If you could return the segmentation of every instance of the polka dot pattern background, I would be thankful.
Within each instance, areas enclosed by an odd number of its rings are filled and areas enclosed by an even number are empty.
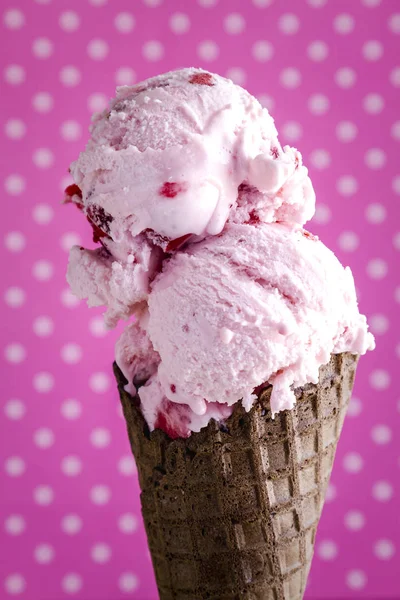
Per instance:
[[[62,206],[63,189],[70,183],[67,167],[86,142],[90,113],[103,109],[115,88],[179,66],[194,65],[218,72],[249,88],[273,113],[283,142],[300,147],[317,191],[318,209],[310,228],[354,271],[362,312],[366,312],[377,341],[377,350],[362,359],[319,530],[307,598],[400,597],[399,442],[400,394],[397,382],[400,354],[399,324],[400,178],[400,8],[398,0],[135,0],[5,0],[1,10],[1,66],[2,106],[1,119],[2,253],[1,304],[2,316],[1,349],[1,526],[0,597],[45,600],[73,597],[79,600],[156,599],[157,594],[140,514],[136,469],[130,451],[112,373],[113,346],[119,331],[105,332],[99,308],[90,310],[71,295],[64,280],[68,249],[75,244],[91,245],[89,228],[72,206]]]

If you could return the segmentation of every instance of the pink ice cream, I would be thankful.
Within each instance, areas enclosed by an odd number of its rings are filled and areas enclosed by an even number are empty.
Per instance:
[[[107,306],[106,321],[111,327],[120,319],[131,319],[116,346],[116,360],[128,381],[127,390],[140,396],[141,407],[150,429],[160,427],[173,437],[189,435],[205,426],[211,418],[223,421],[240,400],[248,411],[254,403],[258,386],[273,383],[271,406],[273,413],[294,407],[294,388],[317,380],[319,367],[328,361],[331,353],[347,351],[362,354],[375,345],[364,316],[359,314],[352,275],[319,240],[301,228],[314,214],[315,195],[298,150],[280,146],[272,117],[251,95],[228,80],[197,69],[184,69],[148,80],[135,86],[119,88],[110,108],[94,118],[90,143],[70,169],[77,185],[69,187],[67,195],[87,216],[102,247],[92,250],[72,248],[67,278],[75,294],[92,304]]]

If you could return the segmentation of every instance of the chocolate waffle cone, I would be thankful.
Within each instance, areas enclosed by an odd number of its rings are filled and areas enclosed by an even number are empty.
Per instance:
[[[332,356],[330,362],[321,368],[318,385],[310,384],[296,390],[297,401],[293,410],[280,412],[272,419],[270,404],[271,386],[262,392],[254,407],[247,414],[239,402],[230,418],[222,425],[212,420],[207,427],[185,439],[171,440],[161,429],[150,433],[138,407],[138,399],[130,396],[124,389],[126,381],[118,367],[114,365],[131,444],[138,468],[143,516],[161,600],[302,600],[312,559],[315,535],[352,386],[358,357],[347,353]]]

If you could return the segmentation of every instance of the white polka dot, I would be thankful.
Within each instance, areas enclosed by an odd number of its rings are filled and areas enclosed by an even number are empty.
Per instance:
[[[35,150],[32,157],[34,164],[39,168],[47,168],[51,167],[54,162],[54,158],[53,154],[51,150],[47,148],[40,148]]]
[[[17,9],[10,9],[5,12],[3,18],[3,22],[6,28],[13,30],[21,29],[25,23],[25,15],[21,10]]]
[[[253,44],[252,49],[252,54],[254,59],[261,62],[265,62],[271,59],[274,53],[274,49],[271,43],[267,41],[263,40],[259,40]]]
[[[395,552],[395,547],[392,541],[386,539],[382,539],[377,541],[374,545],[374,553],[377,558],[381,560],[390,560],[394,556]]]
[[[112,552],[110,546],[104,543],[98,543],[93,546],[91,550],[91,557],[94,562],[98,563],[103,564],[109,561],[111,557]]]
[[[308,103],[308,107],[311,112],[316,115],[321,115],[326,113],[329,109],[330,104],[328,99],[325,95],[321,94],[315,94],[309,97]]]
[[[391,127],[391,135],[394,139],[399,140],[400,140],[400,121],[396,121],[398,122],[393,123]]]
[[[154,8],[161,5],[163,1],[164,0],[143,0],[144,4],[149,7]],[[215,0],[214,0],[214,4],[215,2]],[[208,0],[210,1],[212,0]]]
[[[16,343],[11,344],[7,345],[4,351],[4,355],[7,362],[16,364],[20,363],[24,361],[26,357],[26,350],[22,344]]]
[[[97,393],[101,393],[105,392],[109,389],[110,385],[110,380],[108,375],[105,373],[98,372],[100,373],[95,373],[91,376],[89,381],[89,385],[92,390]]]
[[[129,33],[134,29],[135,25],[135,18],[131,13],[127,12],[121,12],[116,15],[114,22],[115,27],[119,32],[124,34]]]
[[[62,235],[60,239],[60,244],[63,250],[67,252],[69,252],[72,247],[78,245],[78,247],[81,243],[81,239],[79,235],[77,233],[73,232],[67,232]]]
[[[261,94],[257,96],[257,99],[263,107],[268,108],[266,109],[270,112],[273,110],[275,103],[274,99],[269,95],[267,94]]]
[[[390,375],[386,370],[382,369],[377,369],[372,371],[369,377],[369,381],[372,388],[378,390],[383,390],[388,388],[390,384]]]
[[[134,70],[132,68],[128,67],[121,67],[116,71],[115,76],[115,80],[118,86],[119,85],[132,85],[136,80],[136,74]]]
[[[400,175],[398,175],[394,177],[392,181],[392,187],[393,191],[397,194],[400,194]]]
[[[384,445],[389,443],[392,439],[392,430],[386,425],[376,425],[372,428],[371,435],[372,439],[376,444],[380,445]]]
[[[33,207],[32,215],[34,220],[37,224],[44,225],[49,223],[53,220],[54,214],[54,210],[50,205],[46,204],[38,204]]]
[[[256,7],[261,8],[265,8],[271,5],[274,0],[253,0],[253,3]]]
[[[4,241],[5,246],[9,251],[14,252],[21,252],[25,248],[26,244],[26,240],[24,235],[20,232],[16,231],[13,231],[6,234]]]
[[[5,531],[10,535],[20,535],[25,530],[26,526],[25,520],[24,520],[23,516],[19,515],[11,515],[5,520],[4,525]]]
[[[15,287],[11,287],[5,290],[4,296],[4,300],[7,305],[13,308],[17,308],[23,305],[25,301],[25,292],[21,288]]]
[[[97,485],[93,486],[90,492],[90,497],[93,504],[100,505],[104,505],[108,503],[111,496],[111,492],[108,486],[104,485]]]
[[[365,211],[365,214],[367,221],[373,224],[380,224],[384,222],[386,218],[386,209],[384,205],[377,203],[373,203],[368,205]]]
[[[78,515],[74,514],[70,514],[63,517],[61,524],[61,528],[63,532],[69,535],[74,535],[78,533],[82,528],[82,519]]]
[[[388,269],[387,263],[382,259],[373,259],[367,263],[367,272],[369,276],[373,279],[377,279],[378,280],[383,278],[387,275]]]
[[[317,549],[317,553],[320,559],[326,561],[330,561],[335,559],[338,553],[338,549],[336,543],[331,540],[323,540],[318,544]]]
[[[63,591],[68,594],[74,594],[80,591],[82,587],[83,582],[81,576],[75,573],[69,573],[63,577],[61,584]]]
[[[80,301],[72,292],[69,288],[65,288],[61,293],[61,301],[63,305],[69,308],[71,308],[75,307],[79,305]]]
[[[207,40],[200,43],[197,48],[197,53],[200,58],[205,61],[214,61],[218,57],[219,53],[219,48],[216,43],[212,41]]]
[[[11,477],[19,477],[24,473],[26,468],[24,460],[20,457],[13,456],[6,459],[4,465],[5,472]]]
[[[160,41],[155,40],[151,40],[144,44],[142,49],[142,53],[145,59],[149,61],[157,61],[162,59],[164,55],[164,47]]]
[[[126,513],[121,516],[118,521],[118,526],[121,532],[128,534],[132,533],[136,531],[138,527],[138,521],[135,515],[130,513]]]
[[[106,41],[101,39],[94,39],[89,42],[87,48],[87,52],[90,58],[94,60],[104,60],[109,52],[109,47]]]
[[[44,5],[46,4],[50,4],[52,0],[36,0],[34,1],[38,4]]]
[[[302,77],[300,71],[295,68],[289,67],[282,70],[280,74],[280,82],[282,86],[289,89],[293,89],[298,87],[301,83]]]
[[[376,7],[380,5],[382,0],[361,0],[363,5],[370,8]]]
[[[102,428],[97,428],[92,431],[90,436],[90,440],[93,446],[97,448],[104,448],[109,446],[111,439],[111,435],[108,429]]]
[[[310,157],[310,161],[313,166],[318,169],[324,169],[328,167],[331,163],[331,159],[330,155],[328,151],[323,149],[316,149],[311,152]]]
[[[330,502],[334,501],[337,496],[337,491],[335,485],[331,483],[329,483],[326,490],[325,498],[325,502],[331,503]]]
[[[69,141],[74,141],[78,140],[81,136],[82,131],[81,126],[77,121],[69,120],[61,124],[60,130],[61,136],[64,140]]]
[[[302,135],[302,127],[300,123],[292,121],[289,121],[282,126],[281,130],[283,135],[289,142],[293,142],[298,140]]]
[[[317,40],[309,44],[307,48],[307,54],[310,59],[317,62],[325,60],[327,58],[329,51],[328,45],[324,42],[320,40]]]
[[[72,11],[66,11],[61,14],[59,20],[59,24],[62,29],[67,32],[74,32],[79,28],[80,24],[80,17],[76,12]]]
[[[337,70],[335,74],[335,80],[336,84],[342,88],[347,89],[351,87],[355,84],[357,76],[355,71],[352,68],[344,67]]]
[[[126,573],[121,574],[119,578],[119,587],[122,592],[130,592],[138,588],[138,580],[135,574],[126,572]]]
[[[396,249],[400,251],[400,232],[399,232],[395,234],[393,238],[393,244]]]
[[[40,113],[44,113],[48,112],[52,109],[54,105],[54,101],[52,95],[47,92],[39,92],[33,96],[32,100],[32,104],[35,110]]]
[[[123,475],[130,476],[136,474],[137,472],[136,464],[134,459],[132,455],[128,455],[121,457],[121,458],[118,462],[118,468],[119,472]]]
[[[65,476],[75,476],[81,473],[82,469],[82,462],[80,458],[76,456],[67,456],[62,459],[61,464],[61,469]]]
[[[53,446],[55,438],[54,434],[52,430],[48,428],[43,427],[36,430],[33,437],[35,443],[39,448],[43,449],[47,449]]]
[[[26,133],[26,126],[24,122],[20,119],[8,119],[5,124],[4,128],[6,136],[11,139],[18,140],[24,137]]]
[[[349,196],[353,195],[357,192],[358,188],[358,183],[355,177],[348,175],[350,176],[343,176],[338,179],[336,185],[337,190],[341,195],[345,196]]]
[[[61,348],[61,357],[64,362],[68,364],[76,364],[81,361],[82,355],[82,351],[81,347],[77,344],[73,343],[68,343]]]
[[[5,180],[4,185],[7,192],[11,195],[17,195],[21,194],[24,190],[26,186],[24,178],[21,175],[13,174],[8,176]]]
[[[377,148],[370,148],[365,154],[365,162],[367,166],[371,169],[380,169],[385,165],[386,161],[386,156],[385,152],[381,149]]]
[[[40,337],[46,337],[52,334],[54,330],[54,324],[53,320],[49,317],[45,316],[38,316],[33,322],[33,330],[36,335]]]
[[[307,2],[311,7],[316,8],[322,8],[326,4],[328,0],[307,0]]]
[[[32,273],[35,278],[39,281],[47,281],[52,278],[54,270],[53,265],[49,261],[45,260],[40,260],[35,262],[33,266]]]
[[[19,65],[12,64],[7,66],[4,71],[4,77],[7,83],[14,85],[18,85],[24,82],[26,77],[25,71],[23,67]]]
[[[400,34],[400,13],[397,13],[390,16],[388,22],[388,26],[391,32],[395,34]]]
[[[395,288],[394,297],[396,302],[399,303],[400,303],[400,286],[399,286]]]
[[[12,420],[20,420],[25,414],[26,410],[25,405],[21,400],[15,399],[11,399],[5,404],[4,409],[5,415]]]
[[[383,46],[378,40],[372,40],[365,43],[362,48],[362,53],[365,59],[370,61],[374,61],[379,60],[382,56],[384,51]]]
[[[330,208],[326,205],[319,203],[316,207],[314,218],[317,223],[322,224],[326,224],[330,221],[331,217],[331,212]]]
[[[44,485],[40,485],[35,488],[33,493],[34,501],[39,505],[44,506],[48,505],[52,503],[54,498],[54,494],[53,490],[50,486]]]
[[[45,393],[51,391],[54,385],[54,379],[53,375],[47,372],[40,372],[35,374],[33,378],[33,386],[36,391],[40,393]]]
[[[39,59],[46,59],[50,57],[53,52],[53,44],[50,39],[42,37],[34,40],[32,46],[32,50],[35,57]]]
[[[92,334],[96,337],[101,337],[105,336],[108,332],[106,328],[104,323],[104,319],[100,316],[96,316],[91,319],[89,323],[89,329]]]
[[[78,68],[74,66],[69,65],[62,68],[59,75],[62,84],[67,87],[71,87],[75,86],[79,84],[81,80],[81,74]]]
[[[348,588],[356,590],[360,590],[364,588],[367,582],[367,578],[364,572],[360,570],[352,570],[347,573],[346,578],[346,583]]]
[[[345,455],[343,461],[343,466],[345,470],[350,473],[357,473],[361,471],[363,467],[363,460],[360,454],[354,452],[350,452]]]
[[[369,93],[364,97],[363,102],[363,107],[366,112],[370,114],[377,114],[381,113],[384,107],[385,103],[384,98],[379,94],[373,93]]]
[[[81,404],[78,400],[72,399],[66,399],[61,406],[61,413],[64,418],[70,420],[74,420],[80,417],[82,410]]]
[[[224,19],[223,24],[225,32],[232,35],[236,35],[242,33],[245,27],[245,20],[241,14],[237,13],[233,13],[228,15]]]
[[[108,105],[108,99],[106,95],[101,93],[94,93],[89,96],[88,101],[88,109],[92,112],[102,112]]]
[[[364,514],[359,511],[353,510],[346,513],[344,520],[346,528],[352,531],[360,531],[364,527],[365,523],[365,519]]]
[[[90,4],[97,7],[99,6],[103,6],[103,5],[107,4],[108,0],[89,0]]]
[[[49,564],[54,558],[55,553],[54,549],[51,545],[47,544],[39,544],[34,551],[34,557],[36,561],[40,564]]]
[[[246,74],[244,70],[240,68],[232,68],[227,71],[226,76],[227,78],[232,80],[235,84],[244,86],[246,79]]]
[[[333,27],[336,33],[344,35],[351,33],[353,31],[355,23],[354,24],[354,19],[351,15],[347,14],[340,14],[335,17],[333,23]]]
[[[294,14],[290,13],[286,13],[281,16],[278,21],[278,27],[282,33],[288,35],[292,35],[296,33],[299,29],[300,24],[298,17]]]
[[[169,25],[171,29],[174,33],[178,35],[183,34],[188,32],[190,28],[190,20],[187,14],[177,12],[172,15],[169,20]]]
[[[344,231],[339,235],[338,240],[338,245],[343,251],[350,252],[354,251],[358,248],[359,244],[359,239],[358,235],[354,232],[350,231]]]
[[[26,587],[26,583],[24,577],[19,574],[11,574],[6,577],[4,584],[7,593],[11,595],[17,595],[23,593]]]

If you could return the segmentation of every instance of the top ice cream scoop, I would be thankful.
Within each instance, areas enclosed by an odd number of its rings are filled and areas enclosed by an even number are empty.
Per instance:
[[[71,172],[76,184],[70,192],[71,198],[81,207],[96,229],[96,236],[121,265],[116,274],[102,252],[75,254],[72,259],[74,266],[69,275],[72,288],[81,297],[87,297],[92,305],[101,303],[109,306],[109,321],[111,325],[120,317],[126,318],[132,311],[132,305],[147,299],[149,279],[153,278],[159,257],[153,246],[159,246],[163,251],[172,252],[185,243],[221,233],[227,221],[239,223],[283,221],[302,225],[314,215],[315,195],[300,153],[295,149],[279,144],[273,119],[254,97],[231,81],[198,69],[184,69],[155,77],[135,86],[118,88],[116,97],[107,109],[93,118],[91,137],[85,149],[71,166]],[[113,288],[116,278],[129,283],[130,293],[122,305],[109,290],[98,291],[99,278],[109,282],[102,287]]]

